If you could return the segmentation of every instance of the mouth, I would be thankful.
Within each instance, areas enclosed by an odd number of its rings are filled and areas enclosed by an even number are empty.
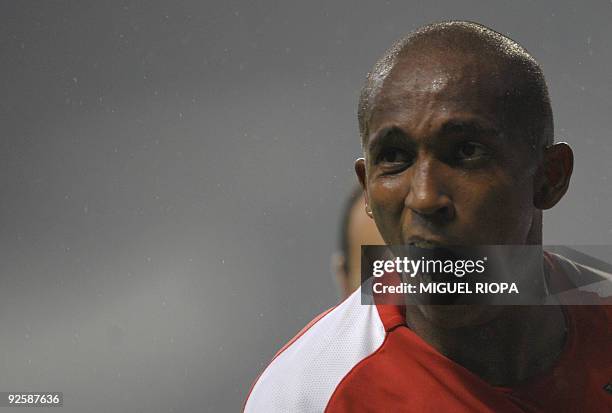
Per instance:
[[[414,260],[444,261],[446,260],[455,258],[453,253],[442,240],[436,239],[413,236],[408,239],[408,243],[406,244],[409,248],[413,247],[416,248],[405,252]],[[420,281],[427,283],[435,281],[456,281],[454,277],[449,276],[443,272],[437,271],[439,272],[420,272],[417,276]]]
[[[412,242],[407,245],[412,246],[423,249],[433,249],[437,248],[441,245],[440,244],[430,241],[420,241],[416,242]]]
[[[432,250],[443,246],[443,243],[439,241],[431,239],[427,239],[418,237],[411,237],[408,241],[407,245],[423,249],[428,249]]]

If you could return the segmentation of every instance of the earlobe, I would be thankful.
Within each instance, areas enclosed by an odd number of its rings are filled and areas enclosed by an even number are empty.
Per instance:
[[[537,175],[537,186],[534,192],[534,206],[543,210],[551,208],[558,203],[567,191],[573,169],[573,153],[571,148],[568,144],[561,142],[548,147],[544,149],[542,164]]]
[[[369,205],[369,195],[367,189],[367,179],[365,162],[365,158],[358,158],[355,162],[355,171],[357,175],[359,182],[363,189],[364,193],[365,207],[365,211],[367,215],[371,218],[373,218],[373,214],[371,209]]]

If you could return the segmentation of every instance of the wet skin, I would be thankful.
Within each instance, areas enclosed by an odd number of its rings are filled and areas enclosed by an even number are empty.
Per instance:
[[[370,118],[364,147],[365,159],[356,160],[355,169],[366,194],[368,212],[375,220],[383,238],[387,244],[449,245],[541,244],[541,210],[552,207],[566,192],[572,167],[571,148],[560,143],[544,151],[540,160],[521,134],[521,126],[511,122],[503,97],[514,80],[501,64],[472,56],[429,53],[425,52],[398,61],[378,92]],[[560,307],[532,307],[472,306],[468,307],[409,305],[406,311],[407,324],[423,338],[439,350],[494,384],[509,383],[523,379],[551,362],[543,354],[557,354],[554,349],[562,348],[564,333],[564,319]],[[489,350],[471,354],[466,348],[482,349],[483,343]],[[510,360],[505,367],[496,366],[501,357]],[[506,355],[511,348],[518,357],[513,361]],[[525,350],[520,343],[531,341],[531,348]],[[531,339],[536,333],[541,336],[536,345]],[[542,277],[541,267],[531,276]]]

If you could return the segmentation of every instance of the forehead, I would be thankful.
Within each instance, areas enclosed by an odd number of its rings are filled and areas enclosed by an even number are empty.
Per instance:
[[[370,134],[375,133],[376,129],[394,124],[410,129],[426,126],[433,127],[438,123],[451,119],[456,116],[480,119],[494,128],[502,130],[504,115],[504,97],[511,86],[512,79],[500,63],[476,56],[429,53],[431,54],[405,57],[398,60],[392,70],[379,87],[374,100],[369,125]]]

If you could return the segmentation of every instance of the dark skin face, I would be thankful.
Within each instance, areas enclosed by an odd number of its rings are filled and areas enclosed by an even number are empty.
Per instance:
[[[517,125],[507,125],[502,97],[512,81],[511,74],[504,74],[503,66],[468,56],[440,56],[433,53],[420,53],[412,57],[400,59],[378,93],[370,120],[365,145],[365,159],[356,160],[355,169],[366,194],[368,213],[374,218],[386,244],[416,244],[422,246],[453,245],[541,244],[541,210],[552,207],[566,192],[572,168],[572,151],[566,144],[557,144],[546,150],[541,161],[537,161]],[[421,306],[419,310],[426,320],[452,328],[485,323],[498,316],[504,309],[472,306],[468,312],[449,307]]]

